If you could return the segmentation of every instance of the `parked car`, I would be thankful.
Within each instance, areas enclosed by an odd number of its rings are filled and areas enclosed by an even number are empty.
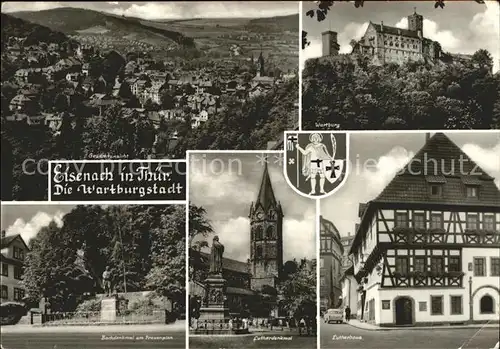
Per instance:
[[[335,322],[338,323],[343,323],[343,310],[341,309],[328,309],[324,316],[324,322],[327,323]]]

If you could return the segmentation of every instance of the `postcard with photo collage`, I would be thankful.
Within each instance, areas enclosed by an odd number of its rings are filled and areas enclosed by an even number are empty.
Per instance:
[[[500,349],[500,2],[491,0],[354,1],[169,1],[1,2],[1,256],[0,349],[258,349]]]

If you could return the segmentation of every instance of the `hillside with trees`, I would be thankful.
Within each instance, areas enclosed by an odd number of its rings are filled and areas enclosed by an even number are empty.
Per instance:
[[[490,54],[484,50],[480,50],[475,53],[470,61],[465,61],[433,65],[423,62],[409,62],[403,65],[389,64],[382,66],[370,65],[363,57],[346,55],[335,58],[321,58],[307,61],[304,72],[302,121],[304,129],[316,129],[327,128],[334,124],[340,129],[484,129],[499,127],[498,106],[500,82],[500,74],[491,75],[492,61]]]
[[[52,43],[61,44],[72,41],[63,33],[58,31],[55,31],[46,26],[34,23],[3,13],[1,14],[2,26],[1,37],[2,47],[8,44],[8,38],[13,37],[24,37],[26,38],[23,43],[24,46],[35,45],[39,44],[41,42],[48,44]]]
[[[298,120],[297,112],[294,106],[298,99],[298,79],[293,79],[275,88],[267,94],[257,96],[242,103],[235,100],[228,101],[227,108],[196,129],[186,131],[175,150],[175,154],[180,157],[189,149],[198,150],[219,149],[225,150],[230,149],[266,149],[268,142],[279,140],[284,131],[295,127]]]
[[[152,38],[157,37],[162,40],[169,40],[179,45],[187,47],[194,47],[194,42],[192,38],[187,37],[181,33],[163,28],[157,28],[144,24],[140,19],[114,15],[107,13],[85,9],[73,8],[57,8],[43,11],[26,11],[13,13],[14,16],[28,21],[46,26],[54,30],[60,31],[69,34],[75,34],[80,31],[84,31],[89,29],[98,27],[107,29],[106,35],[124,36],[133,35],[137,38],[138,35]]]
[[[20,50],[30,46],[57,44],[61,49],[60,53],[63,59],[66,55],[66,51],[74,49],[78,43],[61,32],[55,31],[45,26],[23,20],[7,14],[1,13],[2,25],[1,39],[2,55],[1,78],[2,83],[12,78],[16,70],[28,67],[29,63],[23,59],[17,59],[17,57],[9,57],[6,51],[7,46],[18,46]],[[11,38],[22,38],[22,42],[18,42]],[[2,103],[2,108],[7,108],[9,104]]]

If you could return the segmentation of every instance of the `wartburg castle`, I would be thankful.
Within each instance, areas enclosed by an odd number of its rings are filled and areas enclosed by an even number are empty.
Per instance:
[[[416,9],[413,14],[408,17],[408,29],[403,29],[384,25],[383,22],[377,24],[370,22],[366,31],[360,40],[352,40],[350,45],[354,48],[351,53],[371,57],[373,65],[382,65],[386,63],[395,63],[400,64],[408,60],[419,61],[424,61],[434,63],[443,57],[441,46],[438,42],[423,37],[423,16],[416,13]],[[340,47],[337,40],[337,33],[332,31],[327,31],[322,33],[322,40],[323,56],[338,56]]]

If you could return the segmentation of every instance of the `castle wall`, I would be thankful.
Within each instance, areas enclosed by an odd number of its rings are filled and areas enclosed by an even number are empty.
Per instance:
[[[425,58],[432,60],[437,60],[440,56],[440,47],[439,43],[423,38],[423,17],[415,13],[408,17],[409,25],[409,30],[402,29],[391,27],[384,27],[383,23],[379,26],[371,23],[363,36],[359,41],[353,53],[358,53],[372,57],[372,64],[381,64],[393,62],[399,64],[409,61],[421,61]]]

